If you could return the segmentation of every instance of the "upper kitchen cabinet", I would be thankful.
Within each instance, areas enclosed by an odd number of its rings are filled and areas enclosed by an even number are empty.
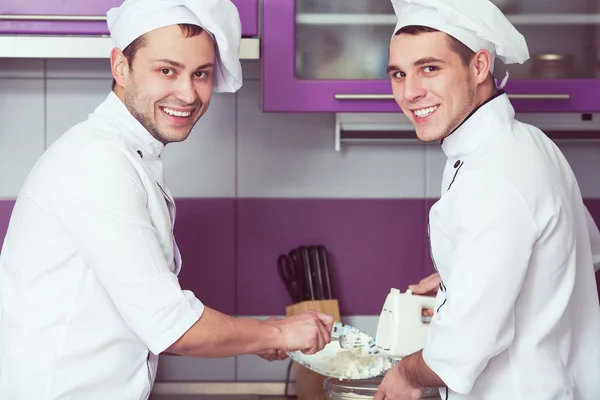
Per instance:
[[[106,12],[111,8],[121,4],[124,0],[47,0],[35,1],[13,0],[1,0],[0,5],[0,34],[24,34],[39,35],[43,34],[64,35],[109,35],[106,23]],[[242,33],[244,37],[258,37],[258,0],[232,0],[238,8],[242,23]]]
[[[390,0],[262,0],[263,110],[267,112],[393,112],[399,110],[391,94],[391,85],[387,76],[388,48],[396,20]],[[600,0],[491,0],[503,11],[527,40],[531,57],[525,64],[504,66],[499,61],[495,68],[496,78],[500,81],[508,70],[511,76],[505,88],[518,112],[600,112]]]

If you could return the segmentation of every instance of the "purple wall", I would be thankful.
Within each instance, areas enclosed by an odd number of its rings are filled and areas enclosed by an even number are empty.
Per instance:
[[[276,270],[276,259],[279,254],[303,244],[323,244],[328,248],[334,293],[339,300],[342,315],[375,315],[379,313],[386,295],[391,287],[405,288],[433,271],[427,246],[426,227],[427,212],[434,200],[410,199],[179,199],[175,234],[183,256],[183,268],[180,278],[183,287],[194,291],[199,298],[209,306],[229,314],[246,315],[282,315],[290,301]],[[3,240],[14,201],[0,201],[0,240]],[[600,224],[600,199],[587,199],[586,203],[595,219]],[[600,285],[600,274],[596,276]]]

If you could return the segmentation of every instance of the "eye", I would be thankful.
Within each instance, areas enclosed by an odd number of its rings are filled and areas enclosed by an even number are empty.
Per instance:
[[[168,68],[162,68],[161,71],[162,74],[168,76],[170,76],[174,74],[174,71]]]
[[[396,79],[400,79],[406,76],[406,74],[404,72],[400,71],[396,71],[392,73],[392,78]]]
[[[194,77],[199,78],[203,78],[208,77],[208,72],[204,71],[198,71],[194,73]]]
[[[429,73],[435,72],[436,71],[440,69],[436,66],[427,66],[423,68],[424,72]]]

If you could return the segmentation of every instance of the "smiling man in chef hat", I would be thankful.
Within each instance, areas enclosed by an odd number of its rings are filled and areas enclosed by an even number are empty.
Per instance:
[[[239,57],[241,33],[241,25],[237,9],[231,1],[215,0],[127,0],[120,7],[109,10],[107,17],[108,26],[116,47],[111,54],[111,63],[114,80],[113,89],[129,110],[155,138],[164,143],[181,141],[186,138],[194,125],[208,108],[212,92],[235,92],[242,86],[242,72]]]
[[[525,62],[529,56],[525,39],[490,0],[392,0],[398,21],[390,43],[388,71],[395,99],[415,128],[417,137],[424,142],[440,142],[447,161],[443,175],[441,199],[433,205],[429,214],[429,236],[433,264],[439,272],[436,302],[424,349],[413,354],[393,354],[403,359],[387,373],[374,399],[379,400],[421,399],[424,387],[439,387],[443,400],[499,400],[532,397],[541,399],[596,398],[600,390],[600,341],[600,314],[588,225],[589,220],[575,176],[563,154],[538,128],[516,121],[514,110],[503,88],[507,78],[498,86],[492,75],[495,59],[507,64]]]
[[[394,96],[402,110],[415,126],[418,138],[424,142],[439,141],[452,132],[471,112],[493,96],[501,94],[497,89],[502,89],[507,79],[497,88],[492,75],[496,58],[506,64],[526,62],[529,57],[528,49],[524,38],[495,6],[487,0],[392,0],[398,20],[390,45],[388,73],[391,79]]]
[[[110,54],[114,88],[88,118],[71,128],[46,150],[29,175],[16,202],[0,258],[0,354],[0,399],[148,399],[155,379],[159,355],[166,353],[192,357],[217,358],[251,353],[270,360],[285,358],[288,351],[317,352],[329,342],[334,317],[312,311],[283,319],[233,318],[203,304],[196,294],[181,288],[178,278],[183,263],[173,232],[176,205],[164,175],[162,153],[167,143],[183,141],[207,109],[213,92],[235,92],[243,84],[239,56],[241,26],[238,12],[231,0],[128,0],[108,12],[108,25],[116,46]],[[220,274],[217,265],[194,265],[208,276]]]

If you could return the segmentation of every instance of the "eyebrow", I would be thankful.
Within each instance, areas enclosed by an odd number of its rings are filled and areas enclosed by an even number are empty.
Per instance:
[[[437,58],[431,57],[425,57],[418,60],[413,63],[414,66],[421,66],[429,64],[443,64],[447,63],[443,60]],[[387,68],[387,72],[388,74],[394,71],[399,71],[400,69],[398,66],[394,65],[389,65]]]
[[[447,63],[443,60],[432,57],[426,57],[418,60],[413,63],[414,66],[420,66],[428,64],[436,64],[434,63],[442,64]]]
[[[185,65],[179,62],[168,59],[158,59],[157,62],[162,62],[181,69],[185,69]],[[213,63],[206,63],[196,68],[196,70],[200,70],[212,67],[215,65]]]
[[[398,71],[399,69],[400,68],[395,65],[389,65],[387,68],[387,74],[388,74],[394,71]]]

